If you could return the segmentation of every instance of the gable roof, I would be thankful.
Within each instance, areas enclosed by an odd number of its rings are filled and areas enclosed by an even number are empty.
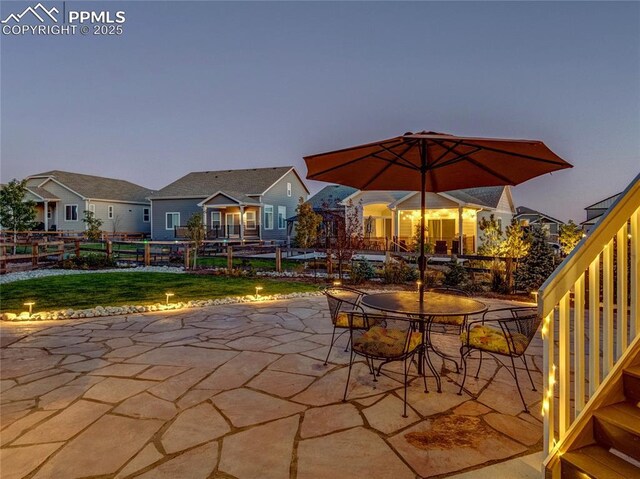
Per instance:
[[[446,194],[466,203],[476,204],[493,208],[497,207],[504,192],[506,186],[493,186],[489,187],[480,187],[449,191]]]
[[[58,170],[53,170],[26,177],[29,179],[42,178],[44,183],[49,177],[86,199],[99,199],[130,202],[148,203],[147,197],[154,191],[139,185],[123,180],[69,172]]]
[[[564,224],[564,222],[536,210],[524,206],[520,206],[516,208],[516,217],[523,216],[535,216],[546,219],[552,222],[560,224]]]
[[[260,202],[256,199],[239,192],[236,192],[227,190],[223,191],[222,190],[212,194],[200,202],[197,206],[202,206],[206,204],[214,198],[219,196],[223,196],[237,204],[248,205],[260,205]]]
[[[585,210],[594,209],[608,209],[622,193],[618,193],[618,194],[613,195],[600,201],[584,208]]]
[[[36,196],[37,196],[43,200],[50,201],[48,200],[55,201],[59,201],[60,199],[59,197],[50,192],[44,188],[40,187],[27,187],[27,190]]]
[[[318,210],[323,209],[325,204],[327,205],[329,209],[341,208],[340,202],[357,192],[358,189],[346,186],[338,185],[329,185],[326,186],[307,201],[311,205],[314,210]]]
[[[151,195],[151,199],[172,198],[206,198],[217,192],[233,192],[244,195],[261,195],[292,169],[297,176],[292,165],[283,167],[261,168],[211,171],[191,172],[168,185]]]

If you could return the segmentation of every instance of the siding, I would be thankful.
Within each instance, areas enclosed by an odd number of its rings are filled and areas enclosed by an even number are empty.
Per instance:
[[[150,234],[150,222],[143,222],[143,208],[150,208],[150,205],[142,205],[127,203],[122,203],[95,201],[90,201],[89,205],[95,205],[95,216],[103,221],[101,229],[108,232],[142,233],[146,234]],[[109,220],[108,213],[108,207],[113,205],[113,218]]]
[[[435,193],[427,192],[425,198],[427,209],[442,208],[457,208],[459,204]],[[401,210],[420,210],[421,206],[420,204],[421,200],[420,194],[417,194],[397,205],[397,208]]]
[[[85,202],[82,198],[56,183],[52,181],[48,181],[42,186],[61,200],[49,205],[56,204],[52,217],[49,221],[49,227],[55,225],[58,231],[73,231],[78,232],[85,231],[85,225],[82,221],[83,215],[85,208]],[[65,221],[65,205],[75,204],[78,205],[78,221]]]
[[[198,198],[196,199],[162,199],[152,200],[152,223],[153,229],[151,232],[153,240],[171,240],[175,239],[174,230],[166,230],[165,214],[168,212],[176,212],[180,213],[180,226],[185,226],[189,218],[195,213],[202,213],[202,208],[196,205],[206,198]]]
[[[262,238],[265,240],[287,240],[287,229],[278,230],[278,206],[286,206],[286,218],[294,216],[300,196],[306,201],[308,196],[304,186],[293,171],[290,171],[271,188],[262,198],[262,205],[273,205],[273,214],[274,230],[264,230],[264,208],[262,216],[259,221],[262,228]],[[287,182],[292,183],[292,193],[291,197],[287,197]]]

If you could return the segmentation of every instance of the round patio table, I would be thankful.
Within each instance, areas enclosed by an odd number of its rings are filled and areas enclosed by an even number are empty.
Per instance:
[[[430,328],[424,326],[435,316],[467,316],[484,312],[488,309],[487,305],[479,301],[462,296],[430,292],[424,292],[424,302],[419,302],[419,292],[389,292],[365,295],[361,301],[362,305],[376,310],[411,316],[419,321],[419,329],[422,334],[425,348],[433,348],[429,335]],[[431,362],[427,351],[424,357],[437,382],[438,392],[441,392],[440,377]],[[419,373],[422,374],[422,357],[418,362]]]

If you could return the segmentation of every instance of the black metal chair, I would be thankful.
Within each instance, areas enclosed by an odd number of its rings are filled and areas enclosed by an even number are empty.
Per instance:
[[[324,364],[326,366],[334,344],[345,332],[349,331],[349,319],[347,313],[354,311],[363,312],[360,302],[365,293],[356,289],[343,286],[334,286],[323,289],[323,293],[327,298],[331,320],[333,324],[332,336],[330,346]],[[336,338],[336,330],[341,329],[343,330]]]
[[[435,326],[441,326],[441,330],[436,332],[440,334],[452,334],[461,335],[466,318],[466,315],[457,315],[455,316],[433,316],[429,318],[428,324],[429,332],[428,337],[430,338]],[[470,297],[470,294],[465,291],[459,289],[447,287],[436,287],[427,289],[428,292],[432,292],[460,296]],[[454,359],[435,347],[433,343],[430,346],[434,353],[446,360],[453,362],[456,367],[456,372],[459,372],[459,363]],[[452,333],[448,333],[449,327],[455,328]]]
[[[355,356],[363,356],[374,375],[374,381],[377,381],[374,360],[381,361],[377,370],[378,377],[382,366],[390,362],[400,361],[404,363],[403,373],[404,383],[404,404],[403,417],[407,417],[407,396],[408,374],[415,355],[424,347],[422,334],[413,327],[414,322],[410,317],[375,314],[359,311],[347,312],[351,342],[351,350],[348,374],[343,400],[346,401],[350,378]],[[426,393],[428,391],[426,378],[423,367],[423,379]]]
[[[485,312],[481,319],[467,321],[461,336],[462,345],[460,349],[460,353],[464,364],[464,376],[458,394],[461,395],[466,380],[467,370],[466,363],[469,355],[476,350],[480,352],[480,359],[475,378],[477,379],[482,363],[482,354],[487,353],[491,355],[504,365],[515,380],[518,392],[524,407],[524,412],[529,412],[521,390],[514,358],[520,358],[523,362],[532,386],[532,391],[536,390],[527,362],[525,352],[534,337],[541,322],[541,318],[538,314],[536,307],[510,307],[497,309]],[[511,369],[499,358],[503,356],[510,357]]]

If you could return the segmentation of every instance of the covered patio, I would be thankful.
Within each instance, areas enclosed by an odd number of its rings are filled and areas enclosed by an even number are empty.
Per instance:
[[[468,377],[465,394],[456,395],[461,377],[433,357],[437,367],[443,374],[443,393],[437,394],[430,376],[431,393],[425,394],[419,377],[410,384],[408,418],[402,418],[402,382],[398,367],[389,365],[375,384],[364,362],[355,365],[347,402],[342,401],[347,369],[346,334],[334,348],[327,367],[323,363],[331,337],[332,326],[325,297],[308,297],[291,300],[237,304],[169,312],[51,322],[2,323],[1,440],[0,461],[3,478],[95,477],[190,478],[226,477],[249,478],[306,478],[355,477],[388,478],[445,477],[466,473],[463,477],[539,477],[539,456],[528,456],[542,450],[541,393],[523,389],[532,414],[524,414],[512,378],[495,360],[485,357],[478,379]],[[541,385],[542,346],[537,337],[527,351],[536,384]],[[441,346],[456,349],[456,336],[444,338]],[[493,307],[515,304],[483,299]],[[476,359],[469,364],[475,372]]]

